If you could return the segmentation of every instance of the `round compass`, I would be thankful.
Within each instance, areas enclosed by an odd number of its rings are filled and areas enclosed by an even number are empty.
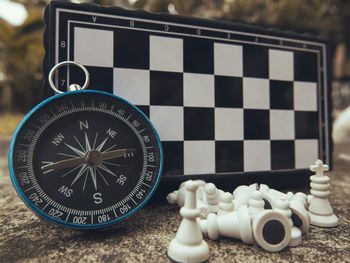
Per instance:
[[[10,147],[9,160],[11,179],[19,195],[28,206],[41,216],[53,222],[77,228],[98,228],[113,224],[131,215],[144,205],[155,189],[160,179],[162,167],[162,148],[157,134],[151,123],[142,112],[122,98],[106,93],[98,91],[74,91],[57,95],[48,99],[40,104],[27,115],[17,129]]]

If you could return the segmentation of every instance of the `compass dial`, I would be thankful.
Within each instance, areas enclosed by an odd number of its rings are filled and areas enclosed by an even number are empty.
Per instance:
[[[159,139],[151,123],[139,110],[126,101],[113,95],[97,91],[79,91],[57,95],[43,102],[27,115],[18,128],[12,141],[9,154],[9,160],[11,177],[17,191],[26,204],[41,216],[54,222],[73,227],[84,228],[99,228],[115,223],[129,216],[142,206],[147,201],[157,185],[161,175],[162,159],[162,152]]]

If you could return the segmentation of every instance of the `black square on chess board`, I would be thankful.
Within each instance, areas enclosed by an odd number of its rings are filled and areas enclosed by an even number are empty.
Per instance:
[[[62,10],[50,9],[50,14],[57,16],[57,27],[49,26],[46,32],[52,44],[47,47],[49,66],[57,61],[74,60],[86,66],[91,76],[90,88],[104,90],[123,97],[140,108],[152,122],[160,135],[164,151],[164,177],[186,177],[207,178],[216,174],[222,174],[228,177],[249,172],[259,172],[278,171],[293,172],[300,169],[307,170],[309,165],[319,158],[330,164],[331,149],[327,78],[326,44],[316,39],[305,39],[296,35],[249,29],[212,21],[192,20],[183,18],[141,14],[136,12],[80,6],[72,8],[69,4],[59,3]],[[70,81],[83,81],[81,73],[70,71]],[[67,80],[66,71],[59,72],[60,80]],[[96,13],[96,22],[91,22],[91,13]],[[75,36],[70,38],[68,32]]]

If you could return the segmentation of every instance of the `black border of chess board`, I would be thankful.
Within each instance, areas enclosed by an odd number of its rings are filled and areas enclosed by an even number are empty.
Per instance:
[[[142,20],[150,20],[158,22],[160,30],[166,31],[170,28],[175,28],[177,33],[182,30],[187,34],[207,36],[222,38],[229,37],[236,40],[247,40],[253,42],[272,44],[280,47],[285,46],[315,49],[322,53],[321,60],[322,68],[328,70],[324,73],[325,78],[321,79],[322,84],[321,89],[327,88],[327,92],[321,91],[322,96],[321,101],[323,107],[321,107],[322,117],[321,121],[323,125],[328,121],[328,138],[324,138],[324,142],[328,141],[328,151],[320,149],[323,153],[322,159],[332,167],[332,144],[331,135],[332,129],[331,114],[332,108],[330,92],[331,92],[330,79],[331,75],[330,68],[330,61],[327,42],[326,40],[306,35],[302,35],[291,32],[283,32],[273,29],[267,29],[244,24],[202,19],[164,14],[153,14],[143,11],[132,11],[114,7],[101,7],[96,5],[86,4],[75,4],[58,1],[52,1],[45,10],[45,21],[46,27],[44,37],[45,57],[43,63],[43,68],[45,79],[47,79],[49,69],[67,55],[60,53],[60,58],[56,57],[58,50],[56,47],[56,35],[52,33],[57,31],[58,26],[56,24],[57,20],[56,13],[56,9],[67,9],[74,12],[95,13],[124,17],[121,21],[125,27],[135,26],[137,20],[137,26],[147,29],[147,23],[139,22]],[[287,171],[245,172],[232,175],[223,174],[207,175],[198,175],[182,177],[164,177],[168,181],[199,178],[205,179],[213,177],[217,180],[232,179],[236,182],[243,180],[245,183],[254,180],[276,183],[279,185],[294,183],[298,184],[299,180],[305,182],[305,177],[310,175],[310,171],[303,169],[296,169]],[[52,96],[53,94],[44,81],[44,97]],[[328,118],[325,123],[324,114],[325,103],[328,110]],[[179,24],[191,25],[188,27],[176,27],[176,23]],[[125,18],[133,18],[136,20],[129,20]],[[66,74],[63,70],[60,74]]]

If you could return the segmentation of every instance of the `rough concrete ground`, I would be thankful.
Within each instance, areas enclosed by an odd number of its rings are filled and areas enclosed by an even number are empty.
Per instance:
[[[8,263],[13,262],[169,262],[166,256],[166,250],[170,241],[174,236],[181,220],[177,207],[169,205],[164,202],[151,203],[131,218],[115,227],[96,231],[84,231],[71,230],[50,224],[36,217],[24,204],[17,195],[8,176],[6,159],[4,158],[7,146],[5,141],[0,143],[0,203],[0,262]],[[215,242],[208,240],[210,251],[210,262],[350,262],[350,175],[349,170],[350,164],[336,159],[334,170],[331,174],[332,194],[330,199],[336,214],[338,215],[341,223],[339,227],[330,229],[311,227],[310,231],[304,236],[302,244],[294,248],[290,248],[278,253],[268,253],[256,246],[248,246],[237,240],[222,238]],[[306,193],[308,188],[303,189]]]

